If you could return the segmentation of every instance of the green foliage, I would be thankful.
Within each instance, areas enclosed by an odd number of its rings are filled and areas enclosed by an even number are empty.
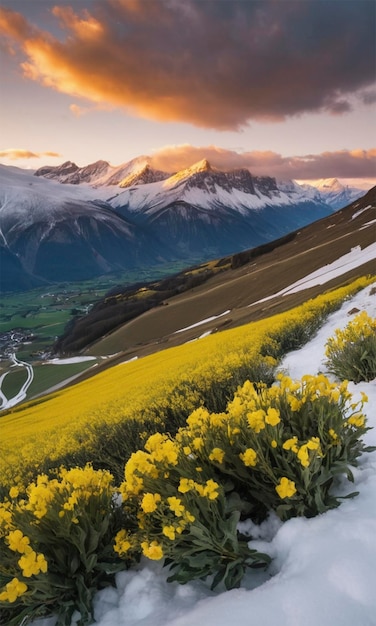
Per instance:
[[[0,511],[1,531],[0,536],[2,556],[0,567],[0,580],[3,590],[0,594],[0,608],[8,626],[17,626],[25,620],[30,620],[40,616],[56,615],[58,626],[69,626],[73,614],[77,609],[81,615],[79,624],[83,625],[92,622],[92,598],[97,590],[112,583],[114,573],[126,566],[118,557],[112,547],[114,535],[125,521],[121,511],[114,501],[111,475],[106,472],[96,472],[89,466],[68,471],[61,470],[58,478],[49,480],[46,476],[40,475],[37,482],[30,485],[22,498],[18,496],[17,487],[10,490],[10,500],[2,505]]]
[[[126,558],[130,550],[138,548],[148,559],[159,560],[164,558],[171,571],[168,581],[177,581],[182,584],[194,579],[211,577],[211,588],[220,585],[228,589],[239,586],[247,568],[266,567],[270,561],[269,557],[248,547],[248,541],[239,536],[237,528],[240,517],[238,502],[227,498],[221,485],[209,478],[210,472],[199,472],[200,468],[190,460],[177,442],[166,435],[156,434],[148,439],[145,446],[147,452],[139,451],[132,455],[126,466],[125,481],[121,487],[126,515],[138,519],[138,528],[132,536],[121,531],[118,536],[115,549]]]
[[[372,381],[376,376],[376,319],[370,318],[364,310],[356,316],[343,330],[339,329],[335,330],[335,336],[328,340],[326,346],[326,353],[327,359],[326,364],[328,371],[332,373],[340,380],[350,380],[356,383],[363,381]]]

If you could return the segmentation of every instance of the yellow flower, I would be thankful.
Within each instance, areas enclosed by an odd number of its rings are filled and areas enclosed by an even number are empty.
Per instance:
[[[184,507],[180,499],[173,496],[167,498],[167,501],[169,505],[171,511],[174,512],[177,517],[181,517],[182,516],[184,511]]]
[[[162,529],[162,533],[166,536],[171,540],[174,540],[176,535],[176,532],[174,526],[170,525],[171,526],[164,526]]]
[[[298,448],[297,443],[298,440],[296,436],[293,437],[287,440],[283,443],[283,449],[288,450],[292,450],[292,452],[296,453],[298,452]]]
[[[340,395],[340,391],[337,387],[336,389],[332,389],[330,393],[330,398],[334,403],[338,403]]]
[[[15,552],[20,552],[18,553],[23,554],[30,550],[31,550],[30,545],[30,541],[28,537],[23,535],[22,531],[17,529],[18,530],[12,531],[8,534],[7,541],[10,549]]]
[[[288,394],[287,398],[289,403],[289,405],[292,411],[295,412],[299,411],[302,406],[303,403],[302,400],[291,394]]]
[[[195,520],[196,519],[194,515],[193,515],[187,510],[185,510],[184,515],[184,520],[189,523],[193,523]],[[179,532],[178,530],[177,528],[177,532]]]
[[[28,588],[26,584],[18,580],[18,578],[13,578],[5,587],[6,590],[0,593],[0,601],[7,601],[12,604],[16,599],[21,596],[26,592]]]
[[[159,448],[153,450],[152,455],[153,460],[161,463],[166,462],[172,465],[177,465],[178,461],[178,449],[177,444],[170,440],[166,440],[165,442],[160,444]]]
[[[219,489],[219,484],[214,481],[210,479],[206,481],[206,485],[204,487],[203,495],[209,499],[209,500],[213,500],[217,498],[219,494],[217,490]]]
[[[19,488],[13,486],[9,491],[9,495],[11,499],[14,499],[18,497],[19,493]]]
[[[67,501],[67,502],[64,503],[63,508],[65,510],[69,510],[73,511],[73,510],[78,503],[78,494],[77,492],[73,492],[69,497]]]
[[[308,449],[313,450],[320,450],[320,439],[317,437],[312,437],[306,444]]]
[[[256,466],[257,462],[257,454],[255,450],[251,448],[247,448],[244,453],[239,454],[240,459],[243,461],[244,465],[251,467],[252,467]]]
[[[300,462],[303,467],[308,467],[310,462],[308,451],[308,447],[306,443],[299,448],[299,449],[297,453],[297,456]]]
[[[272,426],[276,426],[281,421],[280,418],[280,414],[278,410],[274,408],[269,408],[266,415],[265,420],[266,423]]]
[[[249,427],[257,433],[258,433],[265,428],[265,419],[266,415],[264,410],[260,409],[247,414],[247,419]]]
[[[275,487],[275,489],[281,499],[289,498],[293,496],[296,492],[296,487],[294,482],[283,476],[280,480],[279,484]]]
[[[144,556],[152,560],[160,560],[163,556],[163,550],[161,546],[157,541],[153,541],[149,543],[145,541],[141,543],[141,546]]]
[[[132,546],[128,532],[124,528],[117,533],[115,538],[114,551],[121,555],[122,555],[129,551]]]
[[[201,437],[197,437],[193,439],[192,444],[195,450],[201,450],[203,446],[203,441]]]
[[[190,491],[195,488],[195,484],[197,484],[192,479],[182,478],[181,477],[180,482],[178,487],[178,491],[182,493],[186,493]]]
[[[158,503],[162,500],[160,494],[156,493],[154,494],[150,493],[146,493],[143,497],[142,501],[141,502],[141,507],[145,513],[150,513],[154,512],[157,508]]]
[[[336,432],[332,428],[328,430],[329,434],[335,443],[338,442],[338,436]]]
[[[191,454],[192,452],[191,448],[188,446],[184,446],[183,449],[184,454],[187,456]]]
[[[276,440],[272,440],[271,442],[271,446],[272,448],[276,448],[277,446],[278,445]]]
[[[38,575],[40,572],[44,573],[47,571],[48,565],[46,560],[43,554],[39,553],[38,554],[32,550],[21,557],[18,562],[24,576],[26,577],[30,577],[34,575]]]
[[[12,515],[9,509],[8,510],[9,503],[3,504],[5,503],[0,503],[0,529],[1,527],[4,531],[11,527],[12,523]]]
[[[363,427],[365,423],[365,416],[360,413],[356,413],[348,419],[348,423],[359,428]]]
[[[209,460],[218,462],[221,464],[225,455],[225,453],[222,449],[218,448],[213,448],[213,449],[209,456]]]

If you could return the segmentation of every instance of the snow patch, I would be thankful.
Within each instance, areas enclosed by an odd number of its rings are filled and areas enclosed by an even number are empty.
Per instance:
[[[257,301],[248,306],[252,306],[272,299],[279,296],[283,296],[316,286],[324,284],[332,279],[345,273],[363,264],[376,258],[376,242],[363,249],[357,246],[348,253],[340,257],[332,263],[324,266],[276,293],[272,295]]]
[[[215,320],[230,313],[231,311],[232,310],[228,310],[218,315],[210,317],[193,324],[189,326],[178,330],[173,333],[174,334],[180,333],[185,331]]]

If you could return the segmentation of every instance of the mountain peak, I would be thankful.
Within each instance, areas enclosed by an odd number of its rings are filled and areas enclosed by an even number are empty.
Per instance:
[[[149,163],[145,163],[143,167],[137,171],[137,168],[120,181],[119,186],[121,188],[127,188],[132,186],[148,184],[164,180],[168,178],[170,174],[162,171],[153,169]]]
[[[206,158],[204,158],[191,166],[189,169],[193,172],[213,171],[212,170],[212,168],[209,162]]]
[[[315,187],[321,190],[331,190],[329,191],[343,189],[344,187],[338,180],[337,178],[327,178],[325,179],[320,179],[316,181],[312,181],[310,184]]]
[[[48,178],[55,178],[59,179],[59,177],[64,177],[71,174],[75,172],[79,169],[77,165],[71,161],[67,161],[62,164],[58,166],[45,166],[40,168],[35,172],[35,176],[42,176]]]
[[[184,181],[197,174],[208,172],[213,172],[213,169],[207,159],[204,158],[196,163],[189,167],[179,171],[173,175],[168,179],[169,186],[173,186],[178,184]]]

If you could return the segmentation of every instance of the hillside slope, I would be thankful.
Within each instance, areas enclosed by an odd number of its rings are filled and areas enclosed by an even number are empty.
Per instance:
[[[223,328],[229,328],[285,310],[318,294],[323,290],[322,283],[331,288],[359,275],[376,273],[375,255],[372,247],[375,243],[376,193],[375,187],[361,199],[332,215],[293,233],[274,247],[269,245],[235,255],[189,270],[185,273],[188,279],[201,276],[203,284],[197,284],[183,293],[166,298],[156,306],[124,324],[115,314],[114,321],[118,328],[90,346],[85,352],[91,355],[105,355],[117,353],[120,361],[126,356],[140,356],[195,339],[203,332],[214,332]],[[133,307],[135,300],[147,297],[147,292],[155,293],[155,285],[139,286],[134,294],[120,294],[107,300],[107,306],[102,305],[107,321],[113,312],[119,315],[121,306],[127,311],[127,299]],[[338,267],[334,276],[323,277],[320,284],[310,284],[292,293],[279,294],[283,289],[335,261]],[[80,335],[96,321],[94,312],[80,321]],[[354,263],[346,258],[354,249],[365,250],[363,258]],[[69,353],[69,341],[62,347]],[[210,276],[206,281],[205,274]]]

